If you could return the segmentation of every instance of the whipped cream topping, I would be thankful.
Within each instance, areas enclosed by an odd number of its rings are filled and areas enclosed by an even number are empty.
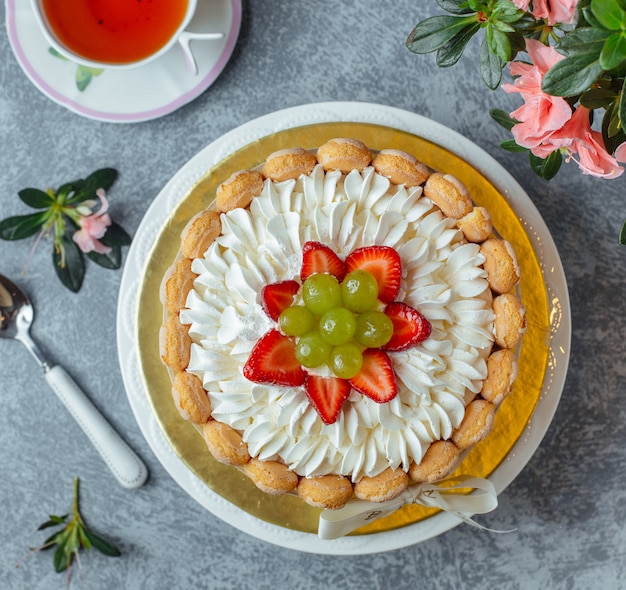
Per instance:
[[[363,475],[374,476],[389,467],[407,470],[412,460],[418,463],[434,440],[449,438],[464,418],[466,402],[479,392],[486,375],[486,359],[493,343],[493,317],[479,246],[464,241],[453,220],[446,218],[422,194],[422,189],[393,185],[371,167],[342,176],[340,172],[326,172],[318,165],[308,177],[276,183],[266,180],[261,195],[253,199],[249,209],[236,209],[221,215],[223,233],[191,267],[198,276],[180,315],[182,323],[189,324],[192,343],[189,371],[200,377],[210,398],[213,417],[240,431],[251,455],[261,460],[280,460],[302,477],[332,473],[347,475],[357,482]],[[326,243],[343,259],[355,248],[377,244],[396,248],[403,263],[403,280],[398,299],[420,310],[432,324],[432,334],[424,343],[405,351],[389,353],[398,381],[398,395],[390,403],[379,404],[353,390],[335,424],[325,425],[309,402],[303,387],[287,387],[250,383],[241,370],[257,340],[276,324],[262,310],[259,293],[266,284],[300,277],[303,244],[310,240]]]

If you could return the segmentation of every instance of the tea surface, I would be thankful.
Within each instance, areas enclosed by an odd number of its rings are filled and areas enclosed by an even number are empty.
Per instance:
[[[72,52],[87,59],[114,64],[131,63],[145,58],[156,52],[168,42],[183,20],[187,7],[187,0],[42,0],[42,4],[50,26],[60,42]]]

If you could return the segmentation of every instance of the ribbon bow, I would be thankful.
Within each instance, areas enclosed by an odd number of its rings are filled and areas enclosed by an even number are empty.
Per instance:
[[[406,504],[418,504],[428,507],[435,507],[458,516],[464,522],[480,529],[498,533],[514,532],[489,529],[470,519],[470,515],[488,513],[496,508],[498,504],[495,488],[490,481],[482,478],[462,476],[454,479],[460,483],[450,486],[442,486],[434,484],[422,483],[411,486],[395,499],[380,503],[355,500],[349,501],[343,508],[336,510],[324,509],[320,516],[318,531],[318,536],[323,539],[336,539],[358,528],[394,512]],[[454,490],[473,488],[474,492],[468,495],[458,494]]]

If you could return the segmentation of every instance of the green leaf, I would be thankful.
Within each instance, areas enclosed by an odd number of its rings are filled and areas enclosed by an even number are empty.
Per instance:
[[[556,46],[557,51],[563,55],[568,56],[592,53],[599,55],[606,40],[611,33],[600,29],[584,27],[586,28],[575,29],[565,34],[558,42]]]
[[[70,563],[66,552],[66,548],[65,544],[59,544],[55,552],[53,560],[54,567],[56,572],[59,573],[65,571],[68,567]]]
[[[121,556],[120,550],[111,543],[98,535],[92,531],[85,529],[85,533],[91,543],[93,547],[105,555],[113,557]]]
[[[519,145],[514,139],[510,139],[504,141],[500,143],[500,147],[510,152],[515,153],[520,153],[529,151],[529,149]]]
[[[617,32],[608,37],[602,49],[600,56],[600,63],[604,70],[611,70],[619,66],[626,58],[626,35],[622,32]]]
[[[515,28],[512,26],[502,21],[496,21],[493,23],[493,27],[498,30],[504,33],[511,33],[515,32]]]
[[[126,246],[131,244],[131,238],[127,232],[120,226],[116,222],[112,222],[107,229],[105,234],[100,241],[107,246],[112,246],[116,245],[121,246]]]
[[[108,253],[102,254],[92,251],[87,253],[87,257],[98,265],[108,269],[116,269],[120,268],[122,258],[120,246],[112,246],[110,251]]]
[[[478,22],[467,26],[456,34],[452,39],[437,51],[436,62],[439,67],[449,67],[455,64],[461,57],[469,41],[472,37],[480,28]]]
[[[555,176],[559,170],[562,163],[562,154],[557,150],[550,154],[547,158],[543,159],[529,152],[529,159],[532,170],[539,176],[545,180],[549,180]]]
[[[449,16],[443,15],[431,17],[417,24],[407,39],[406,44],[409,50],[415,53],[422,54],[430,53],[435,51],[444,45],[449,41],[461,30],[466,26],[477,20],[475,15],[464,17]]]
[[[623,128],[620,126],[615,130],[616,125],[619,121],[618,108],[618,103],[612,103],[606,111],[602,120],[601,131],[604,145],[608,153],[613,153],[620,144],[626,141],[626,135]]]
[[[466,0],[437,0],[438,5],[444,10],[451,14],[460,15],[465,15],[474,12]]]
[[[582,26],[583,21],[592,28],[601,30],[605,28],[601,24],[593,14],[589,5],[580,8],[580,12],[582,19],[579,18],[579,26]]]
[[[64,61],[69,61],[66,57],[61,54],[55,49],[53,47],[49,47],[48,50],[49,53],[55,57],[60,59]]]
[[[44,547],[49,548],[56,544],[60,542],[65,543],[66,531],[64,528],[63,530],[58,531],[47,538],[44,542]]]
[[[95,171],[91,174],[83,181],[81,181],[81,186],[67,202],[68,205],[74,205],[89,199],[96,198],[96,191],[101,188],[107,192],[118,177],[118,171],[112,168],[104,168]]]
[[[622,226],[619,237],[619,244],[624,245],[626,245],[626,221],[625,221]]]
[[[526,28],[528,25],[526,17],[529,15],[526,12],[518,9],[508,0],[504,0],[503,2],[499,2],[499,7],[493,12],[495,23],[517,23],[523,20],[522,27]],[[535,27],[537,26],[536,21],[531,17]],[[519,30],[517,24],[515,28]]]
[[[485,83],[490,89],[494,90],[499,86],[502,75],[502,69],[505,64],[497,55],[492,52],[485,36],[481,44],[479,61],[481,77]]]
[[[509,61],[511,52],[511,46],[507,35],[493,26],[488,26],[486,29],[486,39],[489,45],[490,50],[504,62]]]
[[[78,66],[76,72],[76,85],[78,90],[82,92],[86,89],[91,82],[93,78],[98,76],[105,70],[98,68],[94,68],[83,66]]]
[[[53,262],[58,277],[64,285],[73,292],[78,292],[81,288],[85,272],[84,260],[81,252],[78,246],[71,238],[68,234],[63,234],[61,240],[60,248],[55,247],[53,254]]]
[[[58,526],[65,523],[66,519],[68,518],[69,514],[62,516],[49,515],[49,520],[43,523],[39,526],[37,530],[42,530],[49,527],[54,526]]]
[[[489,110],[489,114],[494,121],[506,129],[510,131],[512,127],[520,122],[510,116],[510,114],[503,110],[494,108]]]
[[[10,217],[5,219],[0,222],[0,238],[6,240],[20,240],[31,236],[38,232],[49,216],[49,211],[44,211],[37,213]]]
[[[89,68],[79,67],[78,66],[76,70],[76,86],[79,91],[82,92],[87,88],[91,81],[93,76]]]
[[[590,8],[596,18],[601,25],[610,30],[615,31],[620,30],[626,22],[626,15],[616,0],[591,0]]]
[[[620,127],[622,131],[626,130],[626,84],[622,86],[622,90],[619,97],[618,114],[619,119]]]
[[[617,97],[616,91],[606,88],[592,88],[581,95],[579,100],[581,105],[591,110],[600,109],[606,109]]]
[[[591,86],[604,71],[597,57],[592,53],[569,56],[554,65],[545,75],[542,84],[542,90],[548,94],[555,96],[565,97],[569,97],[581,94]]]
[[[513,21],[509,19],[502,19],[506,21],[505,22],[515,22],[515,28],[518,32],[527,33],[530,38],[536,36],[532,33],[536,33],[540,31],[542,27],[531,15],[523,11],[519,11],[522,15],[516,15],[515,20]]]
[[[49,208],[54,202],[54,198],[49,194],[39,189],[31,188],[27,188],[18,192],[19,198],[27,205],[33,208],[38,209]]]
[[[82,187],[84,181],[79,179],[69,182],[65,183],[58,188],[56,192],[57,200],[60,204],[64,204],[67,198]]]

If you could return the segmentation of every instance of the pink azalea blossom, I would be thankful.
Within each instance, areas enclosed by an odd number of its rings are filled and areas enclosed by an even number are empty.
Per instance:
[[[557,24],[572,24],[576,21],[578,0],[532,0],[532,7],[529,12],[530,0],[512,0],[516,7],[520,9],[531,13],[536,20],[547,19],[548,25],[553,26]]]
[[[615,178],[621,175],[625,169],[618,164],[618,158],[622,161],[626,161],[626,150],[620,148],[616,152],[616,157],[611,156],[606,150],[604,146],[601,133],[591,129],[590,122],[589,109],[579,105],[568,123],[554,136],[567,138],[571,141],[566,148],[568,152],[581,169],[583,173],[603,178]]]
[[[508,93],[517,92],[521,94],[525,101],[524,105],[512,112],[511,116],[521,122],[512,127],[512,134],[518,144],[529,149],[542,158],[546,156],[534,151],[547,141],[554,132],[562,128],[572,115],[572,111],[568,103],[562,98],[549,95],[542,91],[541,84],[544,76],[549,69],[564,57],[553,48],[533,39],[527,39],[526,44],[526,50],[533,65],[519,62],[512,62],[509,67],[511,74],[517,77],[513,84],[503,84],[503,89]],[[562,146],[554,146],[549,152]]]
[[[614,156],[617,161],[626,163],[626,142],[623,143],[619,145],[614,154]]]
[[[108,226],[112,224],[110,216],[106,212],[108,209],[108,203],[106,199],[104,190],[100,189],[95,192],[100,199],[101,206],[97,213],[93,213],[79,218],[80,229],[73,234],[72,239],[84,253],[94,251],[101,254],[105,254],[111,251],[111,248],[103,244],[99,240],[106,233]]]

